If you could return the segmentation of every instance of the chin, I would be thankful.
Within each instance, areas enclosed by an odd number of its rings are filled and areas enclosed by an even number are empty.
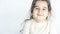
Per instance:
[[[44,16],[35,16],[34,18],[39,20],[46,19]]]

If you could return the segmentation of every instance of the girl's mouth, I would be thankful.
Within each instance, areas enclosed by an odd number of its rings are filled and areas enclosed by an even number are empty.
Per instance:
[[[38,14],[36,15],[38,16],[42,16],[44,15]]]

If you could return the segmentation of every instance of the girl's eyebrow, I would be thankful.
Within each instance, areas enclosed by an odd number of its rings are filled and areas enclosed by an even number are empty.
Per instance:
[[[33,6],[36,7],[40,7],[38,6]],[[48,7],[43,7],[46,8]]]
[[[33,6],[36,7],[40,7],[38,6]]]
[[[46,8],[48,7],[43,7]]]

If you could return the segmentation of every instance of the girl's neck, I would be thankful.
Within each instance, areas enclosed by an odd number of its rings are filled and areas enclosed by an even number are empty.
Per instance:
[[[44,23],[48,21],[46,19],[42,20],[33,19],[38,23]]]

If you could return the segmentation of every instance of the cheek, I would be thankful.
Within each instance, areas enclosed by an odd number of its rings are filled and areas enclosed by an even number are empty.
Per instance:
[[[36,15],[38,12],[39,11],[35,10],[33,11],[33,15],[37,16]]]
[[[48,11],[46,11],[45,13],[44,11],[44,16],[48,16]]]

